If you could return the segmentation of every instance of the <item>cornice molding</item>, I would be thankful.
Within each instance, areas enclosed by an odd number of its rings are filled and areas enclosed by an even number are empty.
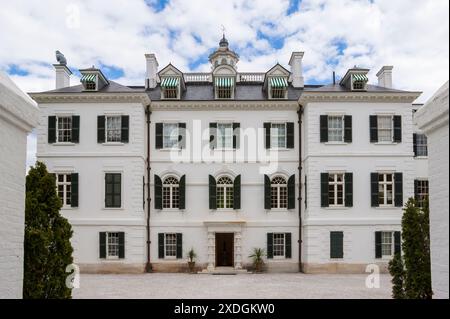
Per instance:
[[[249,101],[234,100],[230,101],[159,101],[151,103],[151,110],[187,110],[185,109],[193,110],[206,110],[210,109],[231,110],[241,109],[258,110],[264,109],[271,110],[275,109],[278,110],[298,110],[298,101],[292,101],[269,100],[259,101]]]
[[[304,104],[318,102],[375,102],[406,103],[411,103],[415,101],[421,94],[421,92],[351,92],[304,92],[299,99],[299,104]]]
[[[143,105],[147,105],[151,103],[151,101],[147,93],[128,93],[96,93],[92,94],[80,93],[29,93],[30,97],[38,103],[140,103]]]

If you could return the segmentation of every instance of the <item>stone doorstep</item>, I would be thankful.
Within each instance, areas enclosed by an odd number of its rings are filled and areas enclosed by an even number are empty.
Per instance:
[[[232,267],[216,267],[216,268],[212,270],[204,269],[200,272],[197,272],[197,274],[201,274],[218,275],[228,275],[247,274],[251,274],[253,273],[245,269],[235,269]]]

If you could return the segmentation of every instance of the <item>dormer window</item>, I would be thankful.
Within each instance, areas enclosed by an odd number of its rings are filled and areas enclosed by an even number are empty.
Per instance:
[[[287,89],[288,85],[287,78],[285,77],[270,77],[269,80],[269,98],[272,99],[286,99],[287,97]]]
[[[179,77],[165,77],[161,79],[162,98],[165,99],[179,99],[180,87],[180,81]]]
[[[81,82],[83,83],[85,91],[96,91],[97,89],[97,85],[98,79],[97,74],[87,73],[89,74],[86,74],[82,75]]]
[[[215,80],[215,86],[216,98],[219,99],[230,99],[234,98],[234,78],[232,77],[226,77],[220,76],[222,77],[216,77]]]
[[[366,85],[368,81],[368,79],[366,75],[364,74],[352,74],[352,90],[357,90],[361,91],[362,90],[366,90]]]

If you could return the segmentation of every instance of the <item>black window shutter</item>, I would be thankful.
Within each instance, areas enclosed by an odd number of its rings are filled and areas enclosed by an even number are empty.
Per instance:
[[[272,209],[271,208],[271,183],[270,179],[268,175],[264,175],[264,208],[268,210]]]
[[[413,133],[413,149],[414,155],[416,158],[417,154],[417,134],[415,133]]]
[[[371,143],[375,143],[378,142],[378,133],[377,116],[375,115],[371,115],[369,119],[370,129],[370,141]]]
[[[286,148],[291,149],[295,148],[294,147],[294,122],[288,122],[286,123],[287,133],[287,137]]]
[[[401,142],[402,140],[402,125],[401,116],[397,115],[396,114],[393,118],[393,125],[394,129],[393,136],[393,141],[396,142]]]
[[[375,231],[375,258],[382,258],[382,233],[381,231],[377,231],[376,233]]]
[[[271,145],[271,138],[270,133],[271,127],[271,123],[267,123],[267,122],[263,124],[265,132],[265,147],[266,149],[270,149]]]
[[[121,142],[124,143],[128,143],[129,141],[129,117],[128,115],[125,115],[121,116]]]
[[[320,142],[323,143],[328,142],[328,116],[326,115],[320,115]]]
[[[353,173],[352,173],[348,172],[350,173],[345,173],[345,206],[348,207],[352,207],[353,205]]]
[[[98,116],[97,119],[97,142],[100,143],[104,143],[105,141],[105,116]]]
[[[210,137],[210,148],[213,149],[217,148],[217,123],[209,123]]]
[[[125,258],[125,234],[124,232],[120,232],[118,233],[119,237],[119,258],[121,259]]]
[[[344,118],[344,142],[349,143],[353,142],[352,141],[352,116],[350,115],[345,115]]]
[[[71,142],[75,143],[79,143],[80,122],[80,116],[72,116],[72,123]]]
[[[184,175],[180,178],[179,185],[179,209],[185,209],[186,198],[185,194],[186,192],[185,179],[185,175]]]
[[[78,173],[72,173],[71,176],[71,207],[78,207],[79,203],[79,178]]]
[[[379,180],[378,173],[374,172],[376,173],[371,173],[371,207],[378,207],[379,205]]]
[[[291,233],[285,233],[285,258],[291,258],[292,256],[292,238]]]
[[[399,231],[395,231],[394,234],[394,253],[396,254],[400,254],[401,252],[401,232]]]
[[[239,149],[240,145],[240,123],[233,123],[233,148],[235,149]]]
[[[241,208],[241,175],[237,175],[234,180],[233,191],[233,209],[235,209],[236,210]]]
[[[267,233],[267,258],[271,259],[272,257],[273,259],[273,233]]]
[[[288,209],[295,209],[295,174],[294,174],[290,176],[288,180],[288,186],[287,184],[288,190]]]
[[[162,149],[163,147],[163,123],[155,123],[155,148],[158,149]]]
[[[414,180],[414,198],[416,202],[416,205],[418,200],[419,200],[418,193],[418,186],[419,182],[418,180]]]
[[[165,256],[165,237],[164,233],[158,233],[158,258],[163,259]]]
[[[217,209],[217,205],[216,186],[216,181],[214,177],[215,176],[209,175],[209,209],[213,209],[213,210]]]
[[[321,207],[329,207],[329,173],[321,173]]]
[[[395,182],[394,188],[395,194],[394,199],[396,208],[397,207],[402,207],[403,205],[403,177],[402,173],[395,173],[394,176],[394,184]]]
[[[162,182],[161,178],[157,175],[154,175],[154,189],[155,205],[155,209],[162,209]]]
[[[182,233],[177,233],[176,236],[176,258],[179,259],[183,258],[182,253]]]
[[[343,247],[343,232],[339,231],[334,231],[330,232],[330,258],[343,258],[344,254]]]
[[[99,258],[106,258],[106,232],[100,232],[99,235]]]
[[[179,146],[180,148],[185,149],[186,147],[186,123],[178,123],[179,137],[178,135]]]
[[[56,141],[56,116],[49,116],[48,119],[48,143],[55,143]]]

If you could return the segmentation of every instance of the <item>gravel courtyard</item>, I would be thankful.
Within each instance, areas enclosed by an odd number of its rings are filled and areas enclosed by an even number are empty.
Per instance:
[[[296,299],[307,298],[315,299],[342,298],[384,299],[391,298],[390,275],[380,275],[380,288],[374,288],[370,289],[365,287],[366,275],[319,275],[297,274],[246,274],[232,275],[178,274],[156,273],[154,274],[124,275],[103,275],[81,274],[80,281],[80,288],[73,290],[73,298],[158,298],[191,299],[232,298],[236,299],[249,298],[292,298]]]

